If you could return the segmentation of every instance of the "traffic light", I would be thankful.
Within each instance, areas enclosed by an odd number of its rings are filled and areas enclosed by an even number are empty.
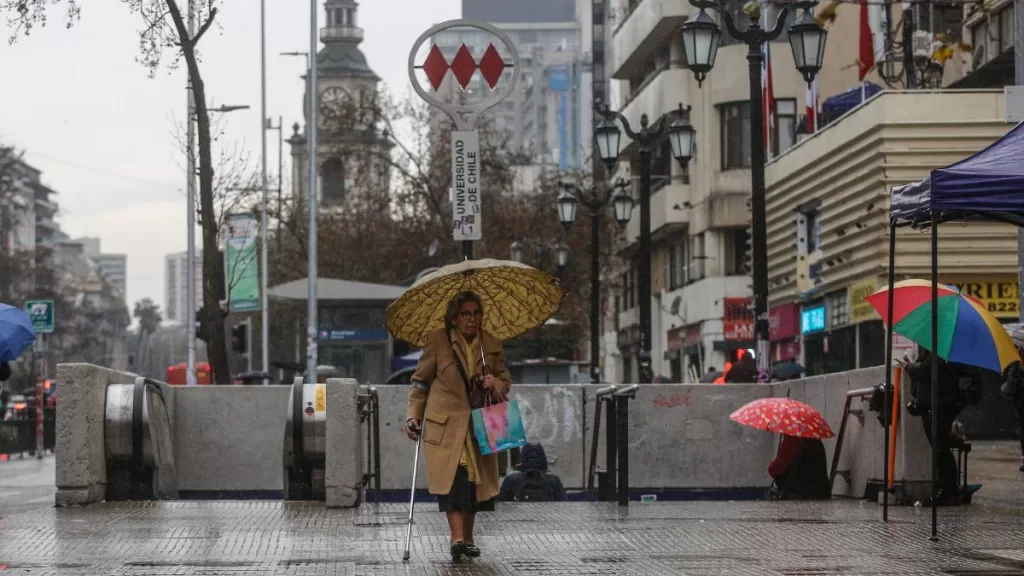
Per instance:
[[[196,329],[195,330],[196,338],[205,342],[209,343],[209,335],[207,331],[205,322],[203,322],[205,314],[205,307],[204,307],[197,310],[195,314]]]
[[[247,352],[247,344],[246,340],[247,336],[247,323],[241,323],[232,327],[232,350],[237,353],[244,354]]]

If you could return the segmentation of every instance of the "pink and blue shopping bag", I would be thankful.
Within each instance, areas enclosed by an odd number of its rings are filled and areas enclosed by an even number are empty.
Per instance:
[[[519,407],[516,400],[489,405],[472,411],[472,418],[474,434],[482,454],[486,455],[524,446],[527,442]]]

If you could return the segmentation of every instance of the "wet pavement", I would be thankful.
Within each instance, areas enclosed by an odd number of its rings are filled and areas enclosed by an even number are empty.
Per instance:
[[[45,487],[27,488],[22,478],[39,478],[46,471],[29,463],[0,463],[0,486],[27,496],[27,503],[0,498],[0,574],[123,575],[224,575],[261,574],[374,576],[396,574],[435,575],[769,575],[942,574],[954,576],[1024,575],[1024,479],[1011,444],[981,446],[976,443],[971,466],[986,484],[971,506],[940,509],[940,541],[930,542],[928,508],[893,508],[889,524],[882,524],[880,506],[846,499],[823,503],[729,502],[636,503],[626,510],[611,504],[578,503],[502,505],[496,513],[479,516],[477,541],[485,556],[454,564],[448,559],[444,517],[428,504],[418,507],[411,563],[402,563],[407,507],[395,504],[351,510],[327,510],[320,504],[268,502],[177,502],[98,505],[86,508],[54,509]],[[10,472],[20,465],[23,477]]]

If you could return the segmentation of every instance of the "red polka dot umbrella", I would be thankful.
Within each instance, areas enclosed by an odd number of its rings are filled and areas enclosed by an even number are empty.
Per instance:
[[[742,425],[771,432],[804,438],[821,439],[830,438],[836,436],[825,420],[817,410],[807,404],[787,398],[763,398],[749,403],[732,413],[730,419]]]

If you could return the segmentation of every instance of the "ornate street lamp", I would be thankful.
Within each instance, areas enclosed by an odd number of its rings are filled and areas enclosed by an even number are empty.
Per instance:
[[[599,154],[609,171],[612,171],[618,159],[620,148],[621,131],[614,121],[610,118],[606,116],[595,130],[595,138]]]
[[[509,247],[510,259],[516,262],[522,263],[524,258],[523,253],[523,247],[521,243],[517,240],[511,243]]]
[[[730,35],[748,46],[747,52],[751,114],[750,118],[751,144],[751,210],[753,298],[755,323],[754,329],[755,347],[759,382],[769,379],[769,334],[765,179],[764,114],[761,81],[765,44],[778,38],[784,30],[786,20],[792,8],[805,10],[790,28],[789,37],[796,67],[809,85],[822,66],[827,33],[815,22],[812,11],[818,0],[802,1],[783,6],[770,30],[762,28],[760,22],[760,10],[755,7],[747,12],[750,21],[745,30],[738,29],[729,10],[724,5],[712,0],[690,0],[690,4],[701,10],[696,18],[683,25],[682,36],[686,61],[700,84],[714,65],[721,29],[705,11],[709,9],[719,13]]]
[[[556,265],[559,271],[563,271],[568,264],[570,257],[570,249],[561,239],[555,244],[554,250]]]
[[[559,222],[568,230],[576,220],[578,211],[579,203],[575,195],[565,190],[563,190],[559,195],[556,202],[557,206]],[[568,185],[563,184],[563,189]]]
[[[694,150],[696,129],[688,122],[689,105],[685,109],[680,103],[675,120],[668,128],[669,138],[673,156],[684,168],[692,158]]]
[[[638,145],[640,172],[640,204],[639,271],[637,289],[640,296],[640,350],[639,357],[641,383],[649,383],[653,373],[651,353],[652,337],[651,278],[651,211],[650,200],[651,192],[652,148],[662,142],[668,132],[673,139],[673,155],[683,166],[691,158],[693,149],[693,128],[687,123],[676,122],[680,115],[685,113],[680,103],[679,108],[666,113],[649,126],[648,114],[642,114],[640,120],[640,130],[635,132],[622,114],[596,102],[594,110],[604,118],[597,130],[597,141],[599,152],[607,165],[614,165],[618,155],[619,130],[614,120],[621,122],[626,135]],[[625,199],[619,198],[616,207],[616,216],[620,224],[627,221],[632,205],[627,207]]]
[[[620,228],[624,228],[631,219],[632,213],[635,206],[635,201],[629,193],[625,189],[625,183],[622,181],[622,186],[618,186],[616,191],[612,197],[611,201],[616,220]]]

